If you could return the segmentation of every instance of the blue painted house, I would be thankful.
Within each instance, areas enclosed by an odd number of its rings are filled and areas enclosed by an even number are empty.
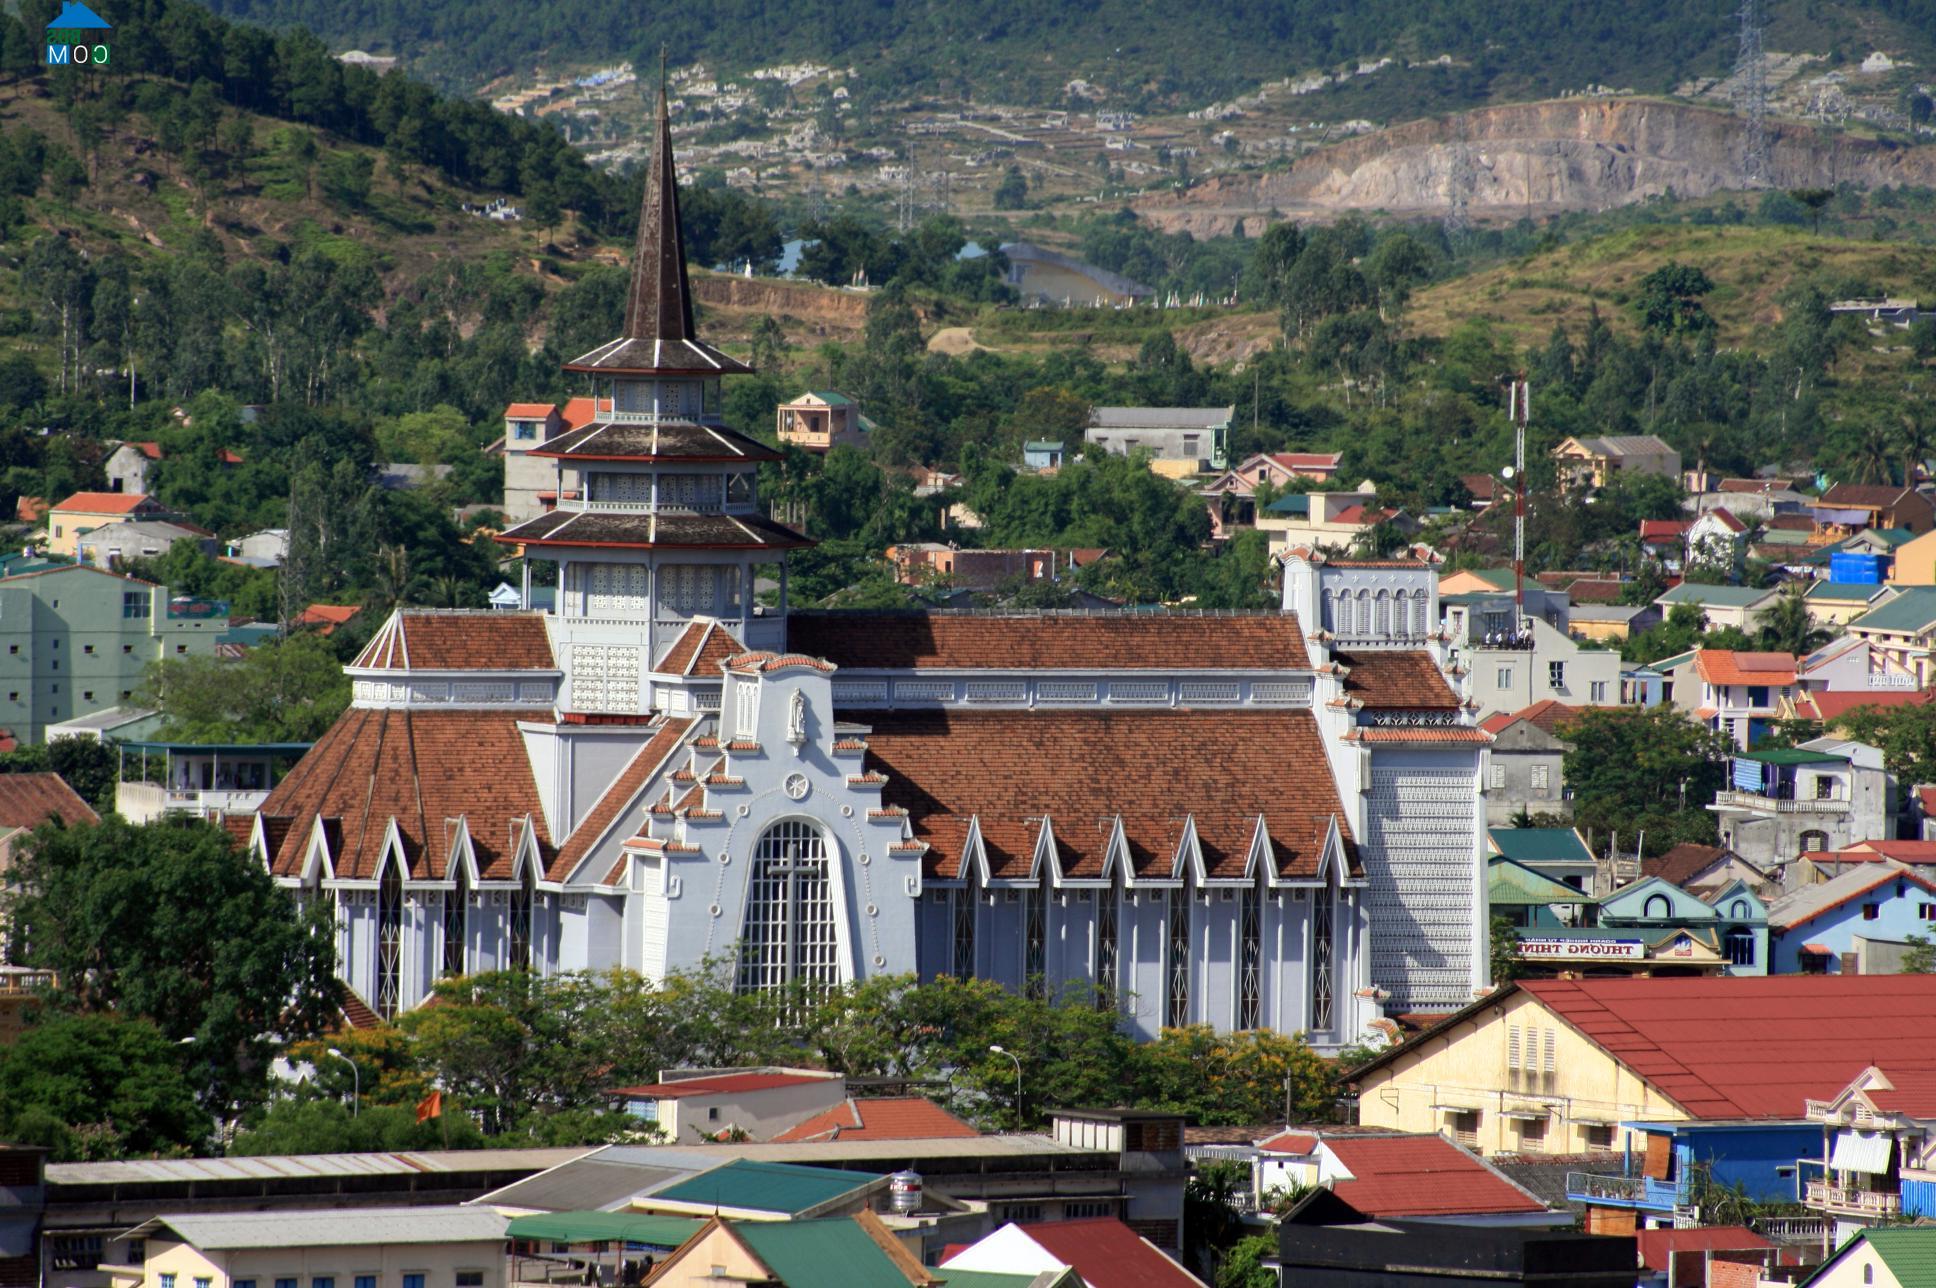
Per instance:
[[[1024,445],[1024,464],[1027,469],[1038,472],[1061,468],[1064,461],[1065,445],[1062,441],[1044,440],[1027,440]]]
[[[1767,910],[1772,942],[1772,973],[1896,973],[1908,935],[1936,935],[1936,884],[1910,867],[1881,857],[1876,862],[1859,864],[1823,883],[1803,887],[1781,897]]]
[[[1601,899],[1598,926],[1610,933],[1626,931],[1644,939],[1656,940],[1680,931],[1668,952],[1692,963],[1703,959],[1708,951],[1719,957],[1729,975],[1762,975],[1769,972],[1768,907],[1745,881],[1737,879],[1706,895],[1697,895],[1656,876],[1643,878]],[[1682,946],[1680,938],[1691,939],[1698,948]]]
[[[1631,1210],[1642,1228],[1672,1226],[1677,1212],[1697,1204],[1702,1175],[1723,1187],[1739,1186],[1746,1197],[1759,1202],[1796,1202],[1801,1198],[1800,1173],[1821,1147],[1821,1125],[1804,1118],[1776,1120],[1750,1119],[1667,1122],[1624,1122],[1620,1125],[1643,1136],[1645,1146],[1616,1157],[1617,1167],[1601,1173],[1568,1173],[1567,1199],[1594,1207]]]

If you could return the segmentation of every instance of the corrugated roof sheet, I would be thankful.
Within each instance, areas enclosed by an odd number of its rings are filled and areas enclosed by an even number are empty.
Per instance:
[[[1863,1235],[1903,1288],[1936,1288],[1936,1227],[1916,1227],[1912,1228],[1871,1228],[1864,1231]]]
[[[44,1172],[50,1185],[161,1183],[337,1177],[431,1173],[460,1173],[552,1168],[587,1156],[592,1148],[564,1148],[463,1150],[408,1152],[331,1153],[308,1155],[275,1155],[169,1159],[142,1159],[48,1164]]]
[[[1520,863],[1531,862],[1593,862],[1593,855],[1575,829],[1564,828],[1522,828],[1496,827],[1488,829],[1488,836],[1495,851],[1502,856]]]
[[[304,1210],[286,1208],[269,1211],[161,1215],[137,1228],[164,1226],[201,1251],[224,1250],[502,1241],[509,1218],[492,1208],[473,1205]]]
[[[854,1219],[844,1218],[803,1221],[745,1221],[731,1223],[732,1234],[748,1246],[786,1288],[908,1288],[909,1278]]]
[[[1538,1212],[1548,1210],[1537,1198],[1455,1143],[1435,1135],[1327,1138],[1324,1144],[1355,1179],[1332,1183],[1333,1193],[1367,1216],[1390,1219],[1414,1217]]]
[[[812,1209],[873,1183],[877,1179],[855,1172],[782,1163],[737,1159],[654,1192],[650,1197],[655,1201],[715,1206],[792,1215]]]

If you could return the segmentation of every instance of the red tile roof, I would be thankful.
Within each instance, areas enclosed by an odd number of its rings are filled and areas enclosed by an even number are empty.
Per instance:
[[[716,678],[720,672],[720,666],[731,658],[745,651],[744,646],[724,625],[712,620],[702,620],[688,625],[656,668],[659,673],[687,676],[698,674]]]
[[[1090,668],[1114,670],[1241,669],[1306,669],[1310,665],[1295,615],[996,615],[915,613],[795,613],[788,619],[788,648],[853,668],[908,669]]]
[[[296,624],[317,627],[320,635],[327,636],[356,616],[361,610],[359,605],[319,604],[310,604],[296,619]]]
[[[1496,713],[1483,721],[1481,727],[1496,735],[1512,724],[1523,720],[1550,734],[1556,734],[1562,725],[1578,718],[1588,707],[1569,705],[1554,699],[1545,699],[1511,713]]]
[[[1325,1137],[1324,1145],[1355,1179],[1332,1183],[1333,1194],[1367,1216],[1389,1219],[1545,1211],[1547,1205],[1484,1162],[1447,1139],[1434,1135]]]
[[[1370,650],[1358,652],[1335,652],[1332,659],[1347,669],[1343,687],[1347,696],[1361,700],[1366,709],[1452,710],[1459,707],[1459,700],[1431,655],[1422,651],[1396,651]]]
[[[1684,537],[1690,525],[1688,520],[1673,520],[1641,520],[1639,524],[1639,536],[1642,541],[1677,540]]]
[[[614,1095],[676,1099],[692,1096],[730,1095],[764,1091],[793,1086],[838,1082],[839,1078],[803,1073],[747,1072],[676,1080],[672,1082],[616,1088],[610,1094]]]
[[[1666,1271],[1673,1255],[1684,1252],[1727,1252],[1760,1250],[1775,1247],[1771,1241],[1743,1226],[1717,1226],[1681,1229],[1642,1229],[1635,1232],[1642,1266],[1651,1271]]]
[[[600,399],[595,407],[593,398],[586,396],[569,398],[562,410],[562,417],[567,429],[575,430],[591,423],[601,411],[609,412],[613,406],[610,398]]]
[[[508,405],[505,414],[505,419],[545,419],[557,410],[556,405],[551,403],[537,403],[515,402]]]
[[[1335,471],[1341,462],[1342,453],[1315,453],[1281,452],[1267,454],[1268,459],[1285,469],[1292,470],[1313,468]]]
[[[1120,1221],[1111,1217],[1019,1226],[1020,1230],[1046,1251],[1075,1270],[1091,1288],[1201,1288],[1201,1282]]]
[[[1492,735],[1477,727],[1429,726],[1356,727],[1343,736],[1349,741],[1368,743],[1442,743],[1484,745],[1492,743]]]
[[[1672,885],[1681,886],[1716,864],[1730,852],[1725,847],[1701,845],[1697,843],[1685,842],[1675,845],[1660,856],[1644,859],[1642,863],[1642,875],[1651,877],[1657,876]]]
[[[449,671],[555,670],[556,664],[542,614],[492,611],[456,612],[400,609],[379,629],[353,663],[351,667],[384,670]]]
[[[1697,672],[1702,680],[1708,684],[1767,686],[1793,685],[1796,681],[1797,658],[1788,653],[1753,652],[1703,648],[1696,651],[1695,662]]]
[[[1874,839],[1855,842],[1839,851],[1811,852],[1842,861],[1875,862],[1886,858],[1907,864],[1936,863],[1936,840],[1912,840]]]
[[[1295,1155],[1309,1155],[1315,1152],[1319,1138],[1315,1134],[1286,1130],[1257,1143],[1257,1147],[1261,1152]]]
[[[1907,1064],[1936,1064],[1936,1025],[1905,1024],[1904,1017],[1936,1011],[1936,975],[1779,975],[1766,977],[1607,979],[1520,981],[1516,986],[1625,1064],[1694,1118],[1789,1117],[1800,1115],[1805,1099],[1831,1099],[1864,1067],[1884,1055]]]
[[[47,506],[44,498],[25,495],[17,497],[15,517],[19,522],[34,523],[45,517]]]
[[[1849,483],[1837,483],[1822,494],[1821,505],[1831,508],[1863,508],[1882,509],[1890,507],[1915,494],[1911,489],[1889,485],[1865,485]]]
[[[53,817],[70,826],[99,822],[98,814],[57,774],[50,772],[0,774],[0,825],[9,828],[34,828]]]
[[[1880,689],[1876,690],[1824,691],[1809,691],[1797,701],[1798,715],[1825,721],[1838,720],[1854,709],[1862,707],[1887,707],[1926,704],[1936,699],[1936,689]]]
[[[163,459],[163,452],[158,442],[152,441],[136,441],[128,444],[134,447],[146,458],[157,461]]]
[[[847,1099],[842,1105],[812,1116],[772,1138],[774,1143],[841,1140],[912,1140],[965,1138],[979,1136],[977,1129],[921,1096],[873,1099]]]
[[[95,515],[128,514],[142,508],[161,508],[144,494],[83,491],[72,494],[51,509],[55,510]]]
[[[542,864],[551,851],[541,806],[517,722],[549,719],[548,711],[424,711],[353,708],[346,712],[268,795],[259,811],[269,835],[272,871],[279,876],[301,876],[314,821],[323,818],[337,877],[370,879],[376,875],[389,821],[395,819],[411,877],[419,879],[445,879],[455,820],[466,821],[481,879],[509,880],[517,832],[530,820]]]
[[[1350,858],[1351,837],[1314,717],[1307,711],[1113,711],[1044,709],[1035,711],[912,711],[870,714],[866,765],[887,775],[882,801],[908,809],[915,836],[931,845],[926,868],[932,876],[954,879],[961,870],[971,820],[978,819],[992,876],[1026,876],[1046,817],[1053,834],[1057,861],[1064,875],[1100,877],[1117,818],[1121,818],[1130,862],[1138,876],[1166,878],[1192,819],[1209,876],[1243,877],[1260,814],[1264,818],[1279,874],[1315,875],[1332,818],[1336,818]]]

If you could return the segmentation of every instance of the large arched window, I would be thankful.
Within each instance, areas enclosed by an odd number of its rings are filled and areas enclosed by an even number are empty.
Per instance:
[[[820,829],[809,821],[789,820],[773,824],[762,834],[756,847],[746,898],[737,983],[741,992],[776,991],[797,983],[822,988],[838,983],[838,939],[827,848]]]
[[[534,894],[531,874],[528,867],[510,897],[509,936],[509,954],[508,969],[533,969],[533,940],[532,925]]]
[[[1335,927],[1337,886],[1328,880],[1322,889],[1315,891],[1312,919],[1310,977],[1310,1031],[1327,1034],[1333,1027],[1335,1007]]]
[[[1671,901],[1664,895],[1656,894],[1648,896],[1643,905],[1643,917],[1649,919],[1667,919],[1671,914],[1672,908]]]
[[[442,970],[444,974],[461,976],[466,973],[467,918],[469,895],[466,872],[461,860],[453,864],[454,889],[446,891],[442,919]]]
[[[1260,876],[1241,893],[1240,953],[1237,1028],[1241,1030],[1253,1030],[1261,1027],[1261,996],[1263,972],[1262,947],[1262,892]]]
[[[375,1009],[383,1019],[393,1018],[400,1007],[402,939],[403,935],[403,892],[399,865],[393,860],[385,863],[378,890],[378,941]]]
[[[1095,977],[1099,1008],[1112,1009],[1118,1005],[1119,953],[1119,892],[1112,886],[1098,892],[1098,906],[1095,946]]]
[[[1166,1010],[1167,1022],[1170,1027],[1184,1027],[1190,1023],[1190,1009],[1192,892],[1186,875],[1185,880],[1169,893],[1167,925],[1167,987]]]

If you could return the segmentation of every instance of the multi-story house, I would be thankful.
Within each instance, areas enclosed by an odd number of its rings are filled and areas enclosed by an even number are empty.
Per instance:
[[[1774,936],[1772,970],[1788,973],[1825,974],[1887,974],[1900,970],[1909,937],[1936,935],[1936,883],[1927,864],[1909,865],[1883,856],[1871,861],[1854,863],[1828,880],[1799,886],[1776,900],[1769,908],[1769,923]]]
[[[1584,708],[1546,699],[1512,713],[1497,713],[1482,721],[1482,727],[1494,736],[1485,771],[1487,824],[1492,827],[1509,823],[1520,814],[1571,817],[1572,797],[1563,781],[1563,760],[1569,745],[1563,735],[1563,725],[1577,718]]]
[[[1576,706],[1614,705],[1621,700],[1622,659],[1614,649],[1587,646],[1538,617],[1528,617],[1517,633],[1503,637],[1493,633],[1475,637],[1468,617],[1466,634],[1453,638],[1452,655],[1461,687],[1480,719],[1550,701]]]
[[[1821,1127],[1822,1153],[1813,1159],[1802,1197],[1807,1206],[1835,1224],[1830,1246],[1838,1247],[1863,1230],[1905,1219],[1936,1219],[1936,1065],[1884,1055],[1833,1096],[1805,1101],[1805,1117]]]
[[[1677,479],[1681,472],[1679,453],[1663,440],[1652,434],[1585,438],[1568,437],[1552,450],[1552,456],[1564,487],[1605,487],[1613,476],[1620,473],[1648,474]]]
[[[1849,638],[1868,645],[1871,674],[1906,676],[1912,688],[1927,688],[1936,678],[1936,666],[1932,666],[1932,650],[1936,648],[1936,587],[1909,586],[1892,599],[1847,622],[1846,631]]]
[[[1783,702],[1792,700],[1797,690],[1796,659],[1790,654],[1696,648],[1691,660],[1694,684],[1676,683],[1673,697],[1676,705],[1712,730],[1725,734],[1736,748],[1745,751],[1763,739],[1772,722],[1780,718]]]
[[[861,447],[873,425],[860,411],[858,402],[846,395],[832,391],[810,390],[776,408],[776,430],[779,442],[813,452],[826,453],[838,445]]]
[[[1895,528],[1918,534],[1930,531],[1936,524],[1936,507],[1929,498],[1912,488],[1889,485],[1838,483],[1823,493],[1812,509],[1818,541],[1838,541],[1865,529]]]
[[[1288,550],[1301,547],[1339,552],[1347,551],[1383,524],[1403,536],[1416,531],[1417,524],[1401,510],[1379,505],[1375,494],[1368,492],[1315,492],[1291,493],[1277,498],[1256,514],[1256,526],[1267,533],[1273,557],[1280,557]]]
[[[23,741],[41,741],[47,726],[128,702],[143,684],[148,665],[157,661],[214,653],[218,637],[228,628],[226,603],[171,597],[166,587],[84,565],[64,565],[0,578],[0,723]]]
[[[1885,769],[1879,748],[1834,737],[1820,737],[1793,747],[1738,752],[1730,759],[1728,783],[1712,802],[1722,843],[1755,866],[1768,870],[1798,858],[1803,852],[1839,848],[1859,840],[1891,835],[1896,811],[1897,779]]]
[[[1158,472],[1193,474],[1225,469],[1227,457],[1227,439],[1236,408],[1230,406],[1215,408],[1095,407],[1084,439],[1121,456],[1146,451]]]
[[[148,519],[167,519],[172,512],[151,497],[140,494],[83,491],[75,493],[49,508],[46,515],[47,545],[51,553],[72,558],[77,556],[79,538],[104,526]]]

